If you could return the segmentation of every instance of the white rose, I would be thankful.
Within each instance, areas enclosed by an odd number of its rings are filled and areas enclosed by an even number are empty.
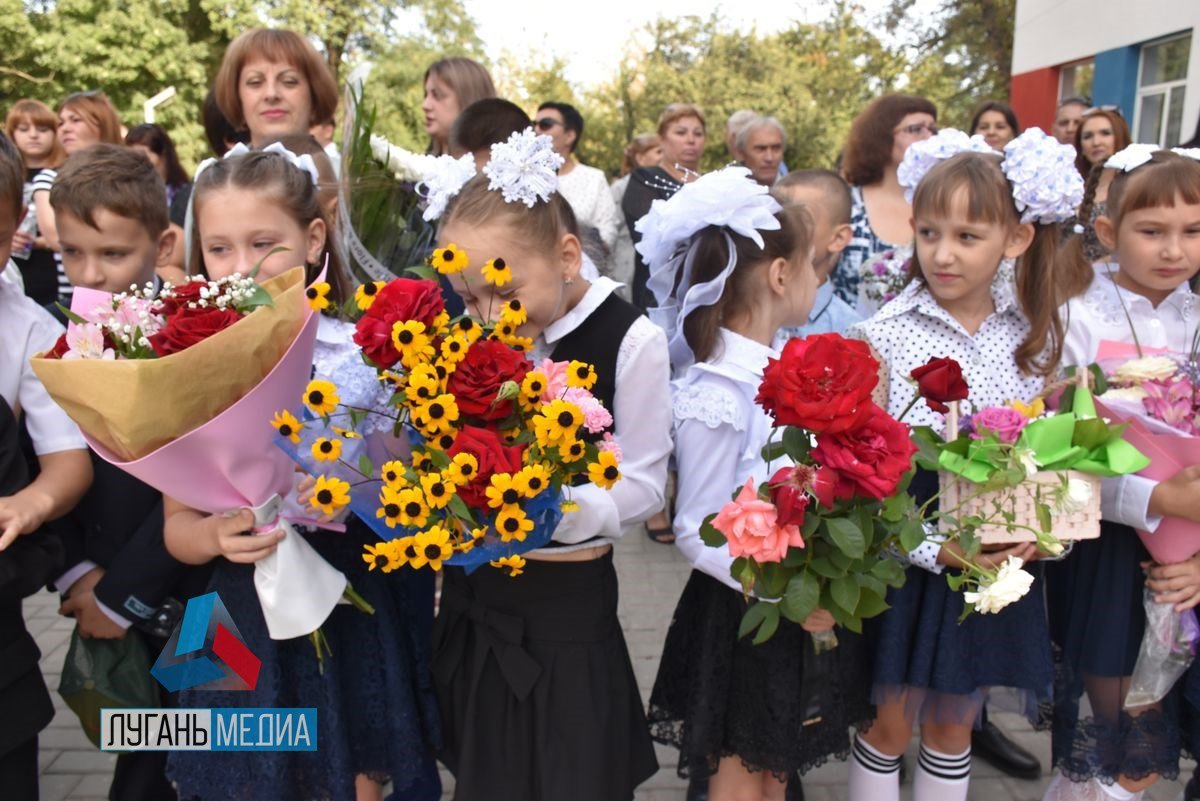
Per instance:
[[[1040,469],[1032,449],[1025,447],[1014,448],[1014,455],[1018,462],[1025,471],[1027,477],[1033,477]]]
[[[979,585],[978,590],[964,593],[964,601],[974,605],[976,610],[982,614],[996,613],[1026,595],[1034,580],[1033,576],[1022,569],[1023,560],[1010,556],[999,569],[995,578],[988,583]]]
[[[1055,503],[1055,509],[1060,512],[1070,514],[1081,511],[1087,507],[1093,496],[1091,484],[1083,479],[1075,478],[1070,478],[1064,487],[1059,488]]]
[[[1131,387],[1111,388],[1103,395],[1104,400],[1108,401],[1115,400],[1139,403],[1149,394],[1140,386],[1129,386]]]
[[[1165,356],[1152,356],[1132,360],[1122,365],[1115,371],[1113,378],[1121,383],[1138,384],[1148,380],[1163,380],[1171,378],[1179,368],[1173,360]]]

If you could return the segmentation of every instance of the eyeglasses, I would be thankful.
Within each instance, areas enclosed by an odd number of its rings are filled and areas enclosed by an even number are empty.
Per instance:
[[[562,122],[553,118],[544,117],[536,120],[535,125],[539,131],[548,131],[552,129],[557,125],[562,125]]]
[[[905,133],[911,136],[918,136],[927,131],[932,135],[936,135],[938,131],[936,124],[932,125],[921,123],[913,124],[896,128],[893,133]]]

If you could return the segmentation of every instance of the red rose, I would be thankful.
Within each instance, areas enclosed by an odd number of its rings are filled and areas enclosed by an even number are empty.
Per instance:
[[[243,317],[240,313],[232,309],[221,309],[209,307],[201,309],[182,308],[169,319],[165,327],[149,338],[152,349],[161,357],[183,350],[207,338],[232,325]]]
[[[803,524],[809,499],[805,491],[805,486],[811,478],[813,472],[810,468],[797,466],[782,468],[774,474],[768,482],[771,489],[771,499],[777,510],[777,521],[781,526],[792,525],[799,526]]]
[[[464,426],[458,434],[452,446],[446,452],[452,458],[459,453],[465,452],[474,455],[478,462],[478,470],[471,482],[459,488],[458,493],[471,509],[484,509],[487,504],[485,490],[493,473],[515,473],[522,468],[522,448],[518,446],[506,446],[498,434],[492,430],[471,426]]]
[[[917,449],[911,440],[908,427],[897,421],[881,408],[872,404],[867,422],[852,431],[818,435],[811,456],[820,465],[815,490],[822,506],[831,506],[834,499],[847,499],[858,496],[880,500],[894,494],[901,480],[910,467],[913,455]],[[832,493],[828,484],[832,481]]]
[[[963,377],[961,367],[954,359],[942,357],[932,359],[924,365],[913,370],[910,375],[917,383],[917,392],[924,399],[931,410],[943,414],[949,412],[948,402],[962,400],[968,397],[969,388]]]
[[[42,354],[42,358],[51,359],[61,359],[70,349],[67,341],[66,334],[62,333],[51,349]]]
[[[878,363],[871,355],[866,343],[830,333],[789,340],[778,359],[769,359],[756,400],[779,424],[797,426],[816,433],[834,433],[848,430],[862,424],[871,414],[871,393],[878,380]]]
[[[440,286],[435,281],[398,278],[389,282],[376,293],[374,302],[357,323],[354,340],[376,367],[389,369],[399,360],[400,355],[392,344],[391,337],[395,323],[416,320],[428,326],[445,309]]]
[[[510,380],[520,384],[530,369],[530,363],[522,353],[494,340],[479,340],[470,347],[466,356],[450,376],[447,383],[447,391],[454,395],[460,411],[463,415],[487,421],[497,421],[505,419],[512,413],[513,400],[495,401],[503,383]]]
[[[208,287],[208,282],[203,280],[191,280],[172,287],[171,296],[161,296],[161,313],[166,317],[173,315],[182,308],[186,308],[189,303],[198,303],[200,299],[200,291]]]

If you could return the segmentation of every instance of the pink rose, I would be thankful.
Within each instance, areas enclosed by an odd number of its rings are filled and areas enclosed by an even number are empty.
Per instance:
[[[989,433],[994,434],[1001,442],[1011,444],[1016,442],[1022,430],[1028,423],[1029,419],[1016,410],[1008,407],[986,407],[971,417],[974,432],[971,436],[975,439],[982,439]]]
[[[759,563],[780,562],[785,557],[789,546],[805,547],[798,525],[779,525],[777,509],[772,503],[759,499],[753,478],[748,478],[737,497],[725,505],[712,521],[712,526],[726,536],[730,553],[734,557],[747,557]]]
[[[568,386],[567,370],[569,365],[567,361],[556,362],[546,357],[535,369],[539,370],[546,376],[546,385],[542,395],[542,402],[548,402],[562,397]]]

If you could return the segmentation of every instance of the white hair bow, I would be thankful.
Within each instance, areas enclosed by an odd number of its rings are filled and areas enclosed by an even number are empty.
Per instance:
[[[1149,162],[1155,152],[1166,149],[1156,145],[1141,143],[1133,143],[1109,158],[1103,166],[1107,169],[1112,169],[1124,172],[1129,172]],[[1184,157],[1200,161],[1200,148],[1181,148],[1177,147],[1170,151]]]
[[[313,158],[310,154],[297,155],[278,142],[275,142],[263,148],[261,152],[275,153],[283,156],[294,166],[305,172],[309,175],[314,186],[320,185],[320,175],[319,170]],[[234,145],[221,157],[226,159],[254,152],[255,151],[244,143],[239,142]],[[217,163],[218,159],[210,157],[202,161],[196,169],[193,180],[199,177],[201,173],[209,167]]]

